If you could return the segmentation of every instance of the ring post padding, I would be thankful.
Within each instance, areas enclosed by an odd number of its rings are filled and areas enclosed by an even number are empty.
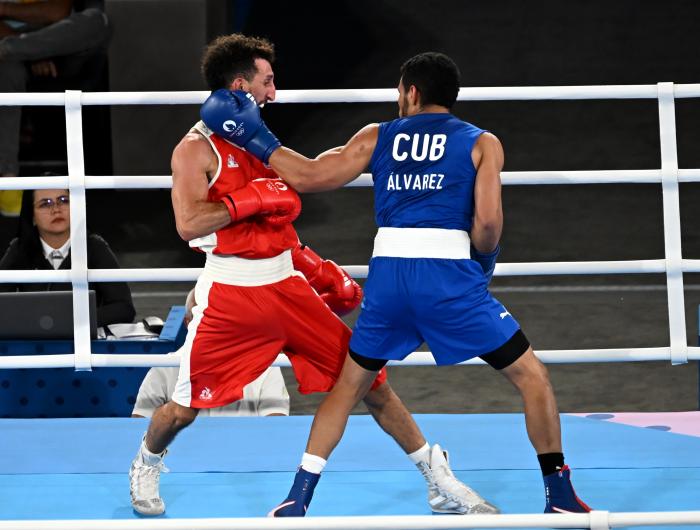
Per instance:
[[[674,83],[658,83],[660,142],[664,232],[668,302],[669,327],[671,354],[671,361],[674,365],[687,363],[688,359],[684,302],[679,193],[674,94]]]
[[[71,227],[70,231],[71,245],[71,280],[73,291],[74,347],[75,354],[74,363],[76,371],[91,371],[90,315],[89,311],[87,243],[85,179],[81,102],[81,91],[66,91],[65,98],[67,153],[69,180]]]

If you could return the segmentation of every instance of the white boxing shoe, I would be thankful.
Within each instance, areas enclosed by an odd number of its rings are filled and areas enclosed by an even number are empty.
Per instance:
[[[432,511],[436,513],[469,515],[474,514],[497,514],[501,511],[482,497],[478,493],[456,478],[449,466],[447,453],[437,443],[430,449],[430,464],[419,463],[417,467],[425,479],[428,485],[428,501]]]
[[[153,465],[149,465],[143,461],[140,452],[132,462],[129,472],[131,502],[133,509],[141,515],[150,516],[155,516],[163,514],[165,510],[165,504],[159,494],[159,485],[160,473],[169,471],[163,463],[162,458]]]

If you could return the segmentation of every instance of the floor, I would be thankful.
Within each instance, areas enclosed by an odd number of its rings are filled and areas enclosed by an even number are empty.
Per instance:
[[[0,454],[0,496],[0,519],[128,519],[136,517],[130,508],[126,472],[145,426],[145,420],[115,419],[0,420],[4,446]],[[175,440],[165,461],[172,472],[162,475],[161,494],[167,503],[167,518],[228,517],[261,517],[287,494],[312,419],[306,415],[284,418],[202,418]],[[667,425],[669,429],[650,428],[565,414],[562,419],[567,461],[573,468],[572,478],[579,496],[594,508],[617,512],[680,511],[697,509],[696,493],[700,487],[700,436],[676,432],[684,423],[699,423],[698,412],[691,417],[674,415],[648,416],[648,423]],[[544,504],[541,477],[520,414],[432,415],[415,418],[428,439],[448,449],[454,472],[507,514],[540,514]],[[345,436],[326,468],[309,511],[308,516],[367,515],[429,515],[424,482],[417,471],[390,439],[366,416],[352,416]]]

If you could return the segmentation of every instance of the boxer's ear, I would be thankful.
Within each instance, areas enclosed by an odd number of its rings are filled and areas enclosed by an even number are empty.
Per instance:
[[[234,79],[233,80],[228,88],[231,90],[242,90],[247,92],[249,88],[248,82],[242,77],[238,77]]]

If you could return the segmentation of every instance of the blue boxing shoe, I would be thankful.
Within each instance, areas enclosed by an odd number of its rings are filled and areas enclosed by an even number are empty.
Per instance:
[[[543,513],[586,513],[593,510],[581,500],[576,494],[573,488],[570,477],[571,472],[568,465],[564,465],[560,471],[544,476],[546,505]]]
[[[296,474],[293,485],[286,499],[280,504],[268,513],[268,517],[304,517],[312,498],[314,490],[320,478],[320,474],[312,473],[299,467]]]

